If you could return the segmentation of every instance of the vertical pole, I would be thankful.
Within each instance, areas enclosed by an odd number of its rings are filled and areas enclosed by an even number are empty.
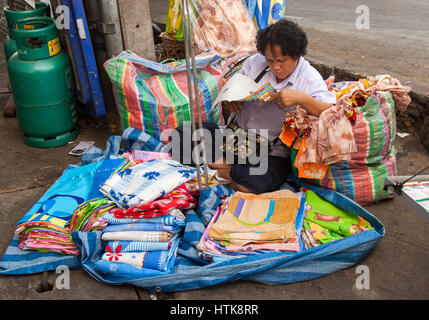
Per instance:
[[[199,88],[197,74],[197,70],[195,60],[195,55],[193,43],[192,38],[192,26],[190,18],[189,0],[185,0],[186,4],[186,16],[188,31],[189,41],[189,45],[192,67],[193,79],[193,83],[195,92],[198,122],[201,135],[200,140],[201,138],[202,159],[203,161],[204,175],[207,189],[209,186],[207,167],[206,160],[205,144],[203,132],[202,118],[201,113],[199,97]]]
[[[190,57],[189,38],[191,35],[189,34],[188,21],[186,13],[184,9],[186,0],[181,0],[182,16],[182,23],[184,38],[185,46],[186,68],[187,72],[188,92],[189,105],[191,121],[191,139],[196,129],[194,109],[193,102],[192,77],[190,67]],[[199,157],[195,157],[195,165],[196,163],[198,181],[199,189],[202,189],[201,176]],[[193,157],[194,151],[198,151],[198,146],[196,140],[192,139],[193,143],[193,149],[191,153]]]

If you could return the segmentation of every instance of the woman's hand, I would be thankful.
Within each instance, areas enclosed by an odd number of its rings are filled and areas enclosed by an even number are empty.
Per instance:
[[[242,102],[236,101],[227,102],[229,101],[223,101],[221,105],[232,113],[239,113],[243,107]]]
[[[301,91],[286,88],[281,90],[275,95],[274,96],[271,101],[276,103],[279,107],[283,109],[284,108],[290,107],[297,104],[301,105],[307,96],[308,95]]]
[[[299,105],[305,109],[310,114],[317,117],[325,110],[333,106],[332,104],[326,103],[313,98],[309,95],[302,91],[285,88],[280,91],[273,97],[271,101],[276,103],[281,109],[293,106],[294,105]]]

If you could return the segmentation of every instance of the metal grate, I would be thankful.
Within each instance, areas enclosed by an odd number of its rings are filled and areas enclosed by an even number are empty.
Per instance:
[[[5,8],[6,4],[6,0],[0,0],[0,39],[2,40],[7,38],[8,34],[8,30],[6,18],[5,19],[3,8]]]
[[[18,11],[20,11],[31,10],[35,8],[28,4],[35,1],[16,0],[7,0],[6,2],[8,6],[11,10]]]
[[[25,0],[0,0],[0,40],[3,40],[7,38],[9,33],[6,18],[4,14],[4,10],[3,10],[6,6],[10,9],[15,11],[19,11],[32,10],[32,6],[28,4]],[[27,1],[31,3],[33,1]]]

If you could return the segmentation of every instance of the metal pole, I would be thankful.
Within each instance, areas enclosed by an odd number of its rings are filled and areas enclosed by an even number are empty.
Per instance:
[[[195,59],[195,55],[192,40],[192,29],[189,12],[189,5],[188,0],[182,0],[182,12],[183,34],[185,42],[186,66],[188,74],[188,79],[189,97],[191,98],[193,95],[191,84],[193,83],[195,95],[197,110],[199,129],[203,128],[202,122],[201,115],[200,105],[198,97],[198,80],[196,70]],[[209,182],[207,170],[206,157],[204,141],[204,137],[205,136],[201,135],[201,147],[203,159],[204,175],[207,187],[209,187]],[[196,130],[195,118],[193,105],[190,104],[191,112],[192,132],[192,136]],[[199,159],[200,152],[196,141],[194,141],[194,147],[198,153],[198,165],[196,162],[197,166],[199,172],[200,168]],[[201,177],[198,171],[198,183],[201,189]],[[192,78],[191,75],[191,68],[192,70]]]
[[[186,4],[186,18],[187,22],[188,46],[190,50],[191,61],[192,63],[193,82],[196,99],[197,114],[199,127],[201,133],[203,133],[203,129],[201,111],[200,107],[199,94],[198,90],[199,90],[197,74],[197,70],[195,60],[195,55],[193,43],[192,38],[192,25],[190,20],[189,9],[189,0],[185,0]],[[206,157],[204,138],[203,134],[201,134],[201,141],[202,159],[203,161],[204,175],[207,189],[209,187],[208,174],[207,170]]]
[[[186,68],[187,72],[188,92],[189,107],[190,111],[191,123],[191,138],[196,129],[193,102],[192,80],[191,76],[190,63],[190,58],[189,53],[190,55],[189,42],[189,34],[188,23],[185,12],[183,8],[185,8],[184,4],[186,0],[181,0],[182,14],[182,19],[184,38],[185,46]],[[199,189],[202,189],[201,176],[199,160],[199,157],[195,157],[197,158],[195,162],[197,170],[197,173]],[[197,142],[193,140],[194,150],[198,150]],[[193,151],[191,154],[193,155]]]

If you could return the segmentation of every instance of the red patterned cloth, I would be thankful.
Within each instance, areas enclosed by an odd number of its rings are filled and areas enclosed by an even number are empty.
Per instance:
[[[161,197],[156,200],[141,206],[139,206],[127,209],[114,209],[110,211],[115,217],[120,219],[125,218],[149,218],[166,215],[173,208],[184,210],[194,208],[197,202],[194,196],[198,194],[198,190],[195,190],[192,184],[188,183],[184,183],[166,195]]]

